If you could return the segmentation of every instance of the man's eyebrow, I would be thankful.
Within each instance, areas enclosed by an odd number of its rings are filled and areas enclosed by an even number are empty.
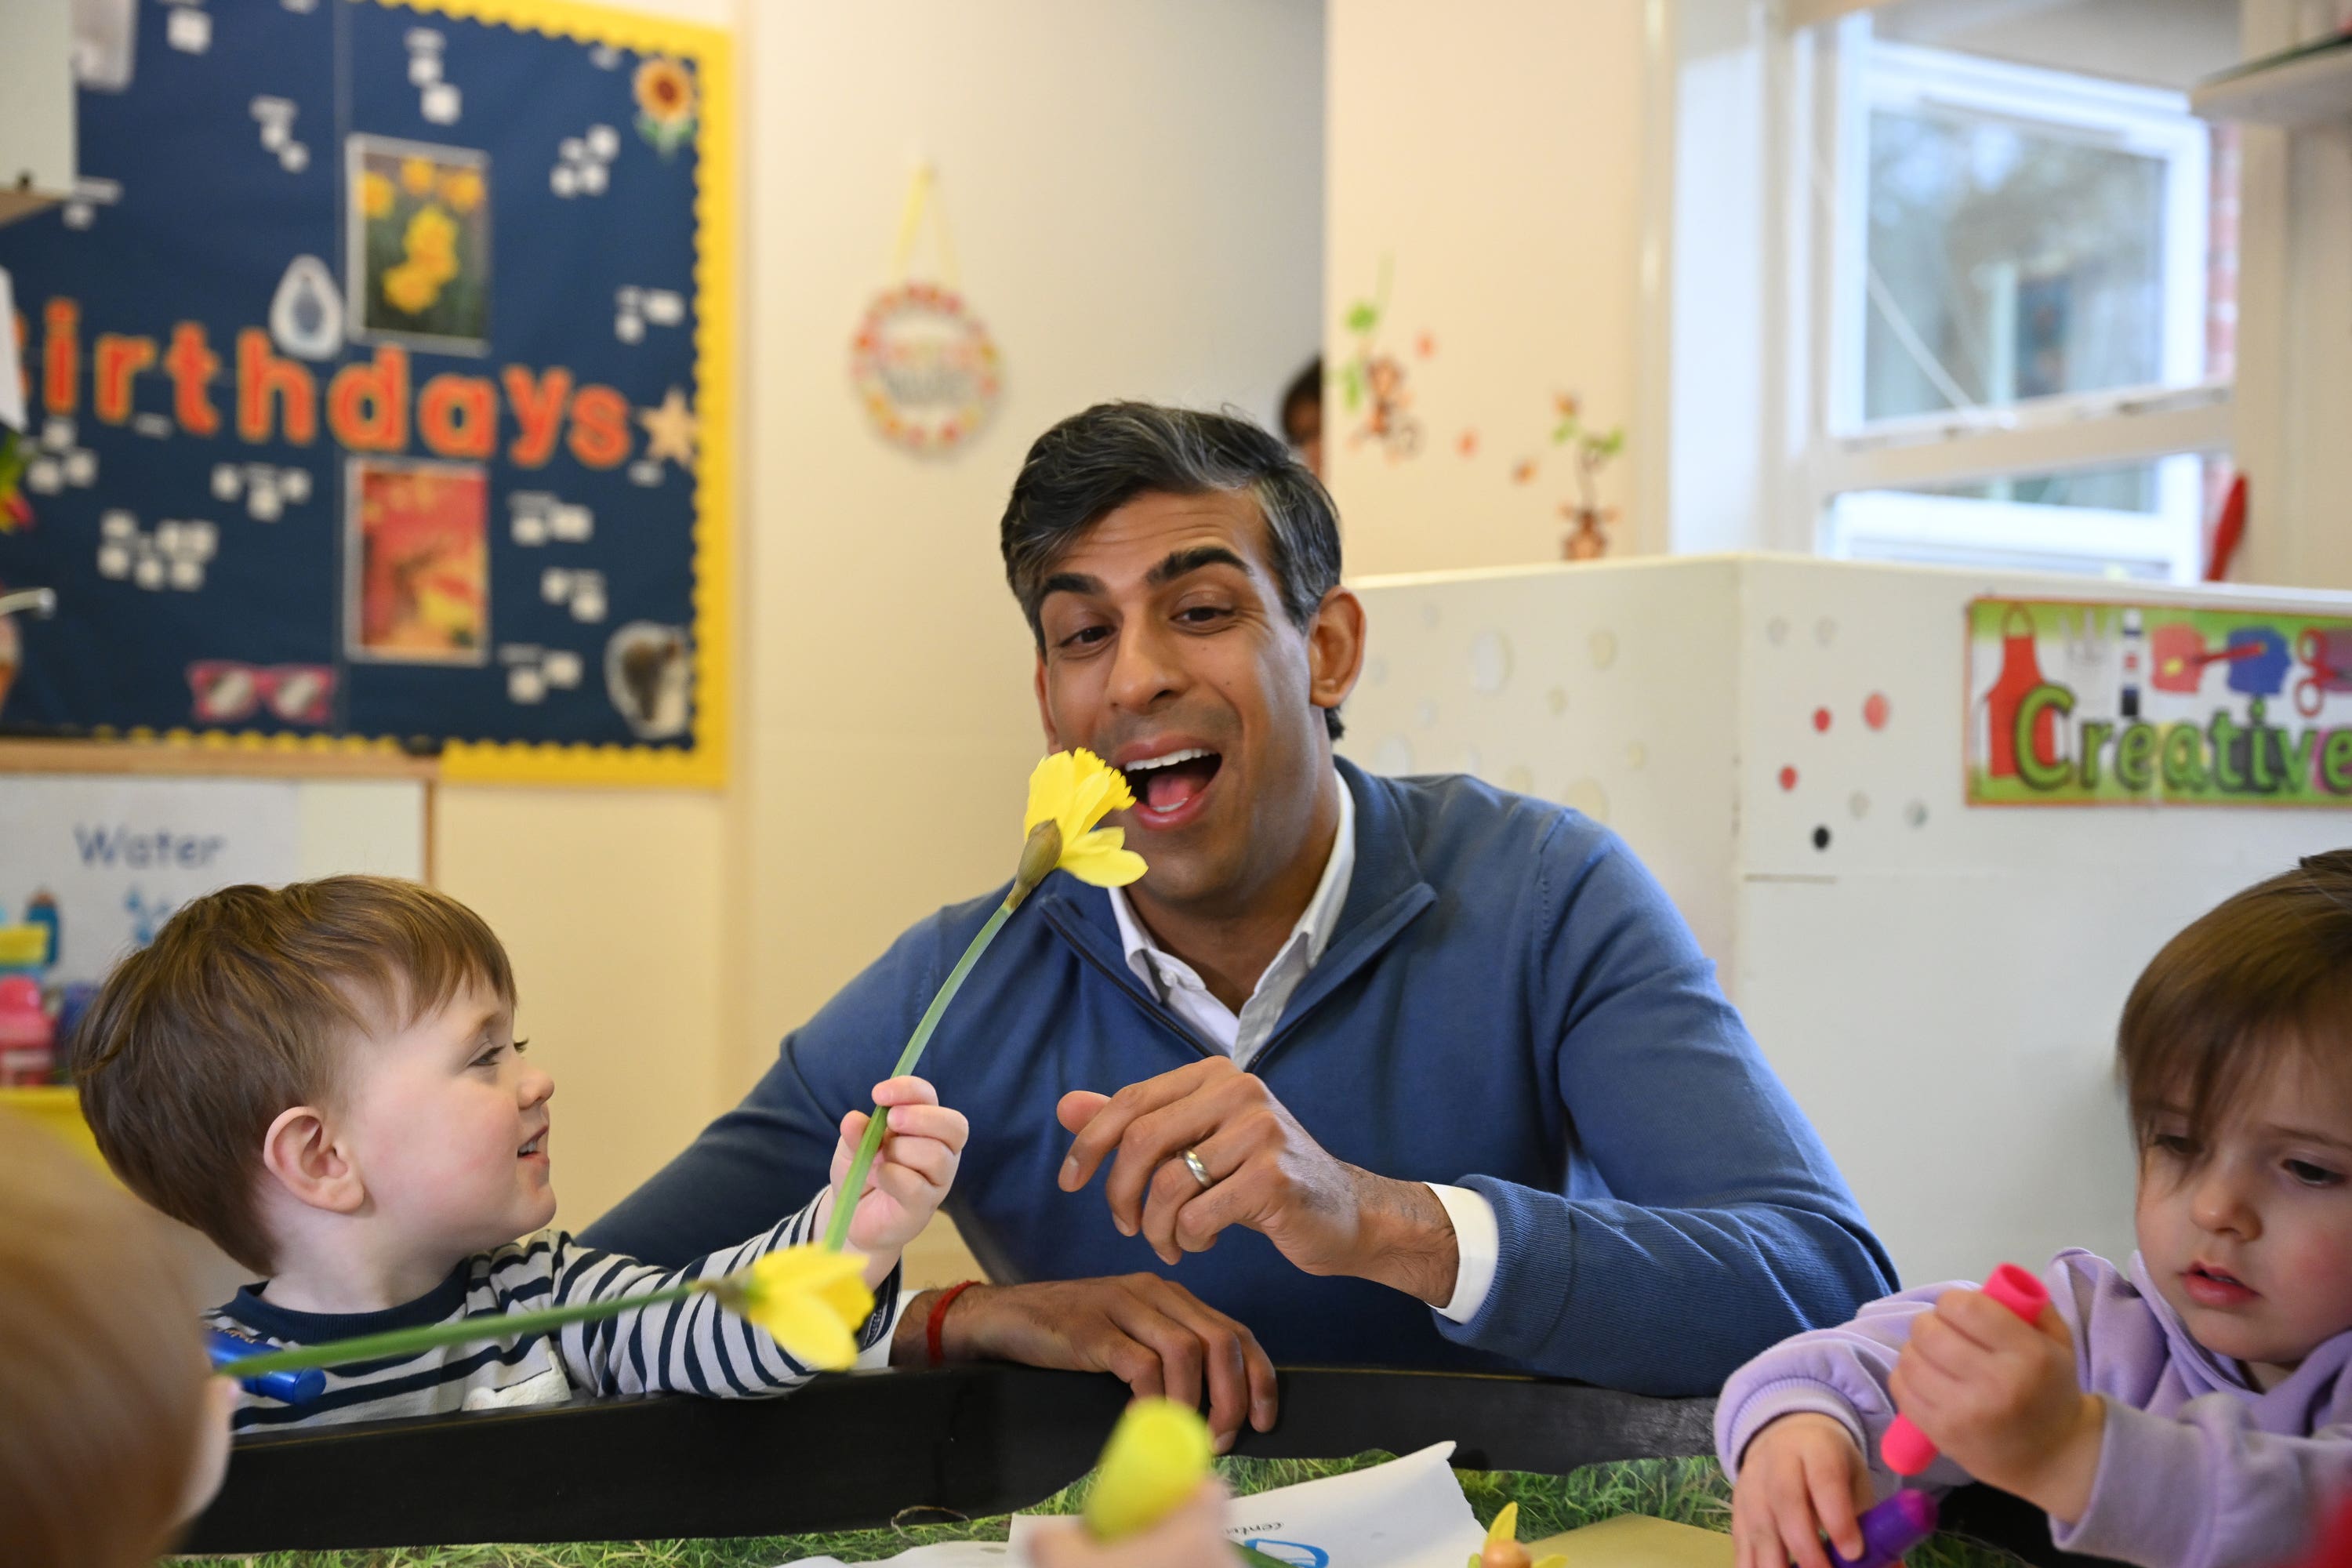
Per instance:
[[[1232,550],[1219,545],[1202,545],[1171,552],[1147,573],[1147,582],[1155,586],[1166,584],[1192,573],[1212,565],[1228,565],[1247,574],[1249,565]]]
[[[1217,545],[1202,545],[1173,552],[1149,570],[1145,579],[1151,586],[1160,586],[1211,565],[1228,565],[1247,574],[1249,565],[1231,549]],[[1085,574],[1059,573],[1047,576],[1039,592],[1040,601],[1058,592],[1102,596],[1107,591],[1102,580]]]
[[[1100,595],[1106,591],[1102,581],[1086,574],[1060,573],[1048,576],[1042,585],[1038,595],[1040,601],[1056,593],[1070,593],[1083,595]]]

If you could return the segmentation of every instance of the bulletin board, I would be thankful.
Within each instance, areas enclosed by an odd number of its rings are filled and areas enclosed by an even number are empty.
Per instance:
[[[718,31],[551,0],[96,0],[119,26],[83,39],[78,63],[80,178],[69,203],[0,229],[0,266],[12,275],[27,393],[26,524],[0,523],[0,584],[58,590],[55,618],[13,617],[15,679],[0,678],[0,732],[202,739],[216,745],[437,752],[444,778],[709,785],[721,781],[727,703],[733,153],[730,41]]]

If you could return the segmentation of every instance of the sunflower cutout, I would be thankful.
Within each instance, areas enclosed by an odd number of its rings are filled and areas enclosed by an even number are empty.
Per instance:
[[[698,105],[693,76],[684,62],[662,56],[646,60],[635,73],[634,90],[639,110],[635,124],[642,137],[667,158],[695,132]]]

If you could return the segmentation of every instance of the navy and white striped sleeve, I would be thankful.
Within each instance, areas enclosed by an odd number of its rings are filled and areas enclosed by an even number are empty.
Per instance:
[[[576,1385],[600,1396],[669,1392],[723,1397],[775,1394],[794,1388],[814,1375],[765,1331],[726,1310],[711,1294],[698,1293],[684,1300],[562,1329],[558,1336],[559,1358]],[[669,1271],[559,1236],[547,1254],[551,1305],[647,1295],[740,1270],[767,1253],[817,1238],[821,1196],[759,1237]],[[869,1350],[890,1331],[899,1278],[895,1269],[877,1295],[877,1305],[859,1335],[860,1350]]]

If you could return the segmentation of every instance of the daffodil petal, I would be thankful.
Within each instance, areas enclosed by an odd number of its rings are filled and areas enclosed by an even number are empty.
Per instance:
[[[1074,841],[1094,827],[1109,808],[1108,803],[1109,782],[1108,772],[1098,769],[1091,773],[1081,771],[1068,808],[1059,821],[1066,841]]]
[[[1076,761],[1069,752],[1054,752],[1040,760],[1032,773],[1023,826],[1024,836],[1043,821],[1061,819],[1076,786]]]
[[[1108,888],[1126,886],[1142,879],[1148,868],[1141,856],[1119,847],[1116,839],[1108,844],[1097,842],[1118,831],[1108,830],[1091,835],[1064,853],[1058,868],[1087,885]]]
[[[845,1370],[856,1363],[856,1342],[837,1313],[821,1300],[794,1291],[765,1300],[744,1316],[769,1333],[795,1360],[807,1366],[824,1370]]]
[[[1494,1521],[1486,1535],[1486,1542],[1490,1545],[1516,1540],[1516,1529],[1518,1511],[1516,1501],[1506,1503]]]

